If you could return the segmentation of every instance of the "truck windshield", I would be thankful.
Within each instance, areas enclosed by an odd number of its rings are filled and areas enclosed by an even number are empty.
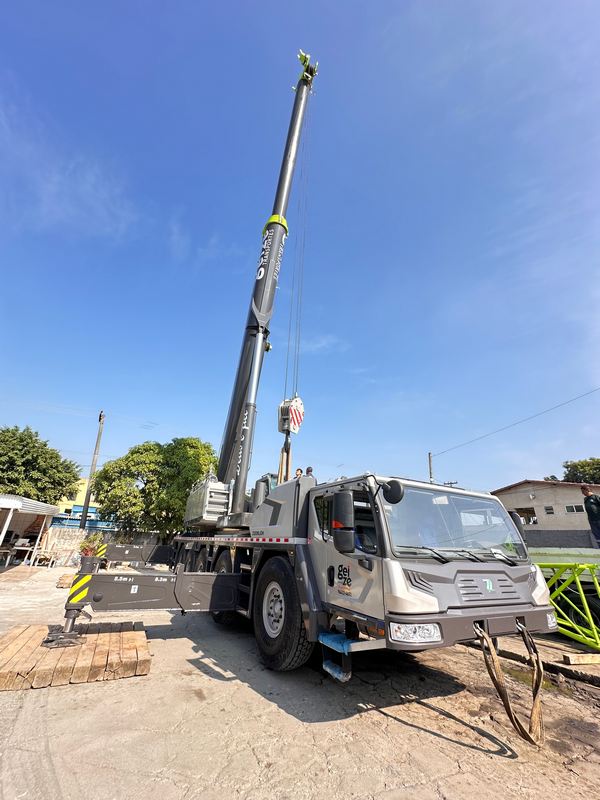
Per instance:
[[[485,558],[498,558],[523,559],[527,557],[525,546],[511,519],[501,504],[495,500],[434,490],[405,486],[404,498],[396,505],[384,505],[392,542],[392,548],[396,551],[406,553],[407,549],[424,548],[422,552],[427,553],[426,548],[434,548],[444,554],[459,558],[467,556],[467,551]]]

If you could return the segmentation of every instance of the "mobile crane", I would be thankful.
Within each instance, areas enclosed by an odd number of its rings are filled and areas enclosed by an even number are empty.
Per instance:
[[[543,574],[529,560],[518,517],[511,518],[497,498],[488,494],[373,473],[318,484],[311,476],[276,484],[271,475],[262,477],[248,496],[246,486],[256,419],[256,400],[288,225],[285,218],[305,111],[318,66],[300,51],[302,72],[295,89],[295,99],[273,209],[263,231],[261,251],[220,453],[218,472],[193,487],[186,507],[186,532],[174,537],[172,573],[98,572],[100,557],[118,561],[149,561],[151,547],[103,544],[96,558],[87,559],[75,578],[66,605],[63,645],[76,637],[74,622],[88,603],[93,610],[160,609],[211,612],[216,622],[226,625],[239,614],[252,620],[259,654],[268,668],[289,671],[307,662],[317,642],[323,646],[323,668],[341,682],[350,679],[352,653],[385,648],[403,651],[418,651],[520,632],[548,632],[557,626]]]

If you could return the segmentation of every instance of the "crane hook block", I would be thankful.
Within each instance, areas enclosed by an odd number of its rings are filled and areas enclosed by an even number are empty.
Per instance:
[[[279,405],[279,419],[278,428],[280,433],[298,433],[304,419],[304,406],[300,397],[297,395],[290,399],[286,399]]]

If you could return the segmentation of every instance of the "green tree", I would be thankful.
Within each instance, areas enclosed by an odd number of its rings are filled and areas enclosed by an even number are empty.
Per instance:
[[[600,484],[600,458],[591,458],[575,461],[564,461],[563,466],[565,471],[562,480],[571,482]]]
[[[75,491],[80,477],[80,467],[72,461],[63,458],[57,450],[53,448],[28,426],[23,429],[15,427],[0,427],[0,493],[16,494],[35,500],[54,504]]]
[[[105,464],[94,476],[94,493],[103,516],[112,516],[128,534],[134,530],[157,531],[164,540],[182,529],[186,500],[193,483],[216,468],[217,458],[211,445],[193,437],[172,439],[169,443],[148,442],[132,447],[126,455]]]

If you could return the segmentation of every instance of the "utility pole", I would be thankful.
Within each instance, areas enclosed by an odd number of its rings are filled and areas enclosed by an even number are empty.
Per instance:
[[[102,435],[105,416],[104,412],[100,411],[98,422],[98,431],[88,479],[88,484],[82,513],[79,527],[81,530],[85,529],[91,496],[92,486],[92,479],[96,470],[96,466],[99,454],[100,444]]]
[[[429,478],[429,482],[432,483],[434,482],[433,473],[433,471],[432,452],[429,452],[428,455]]]

